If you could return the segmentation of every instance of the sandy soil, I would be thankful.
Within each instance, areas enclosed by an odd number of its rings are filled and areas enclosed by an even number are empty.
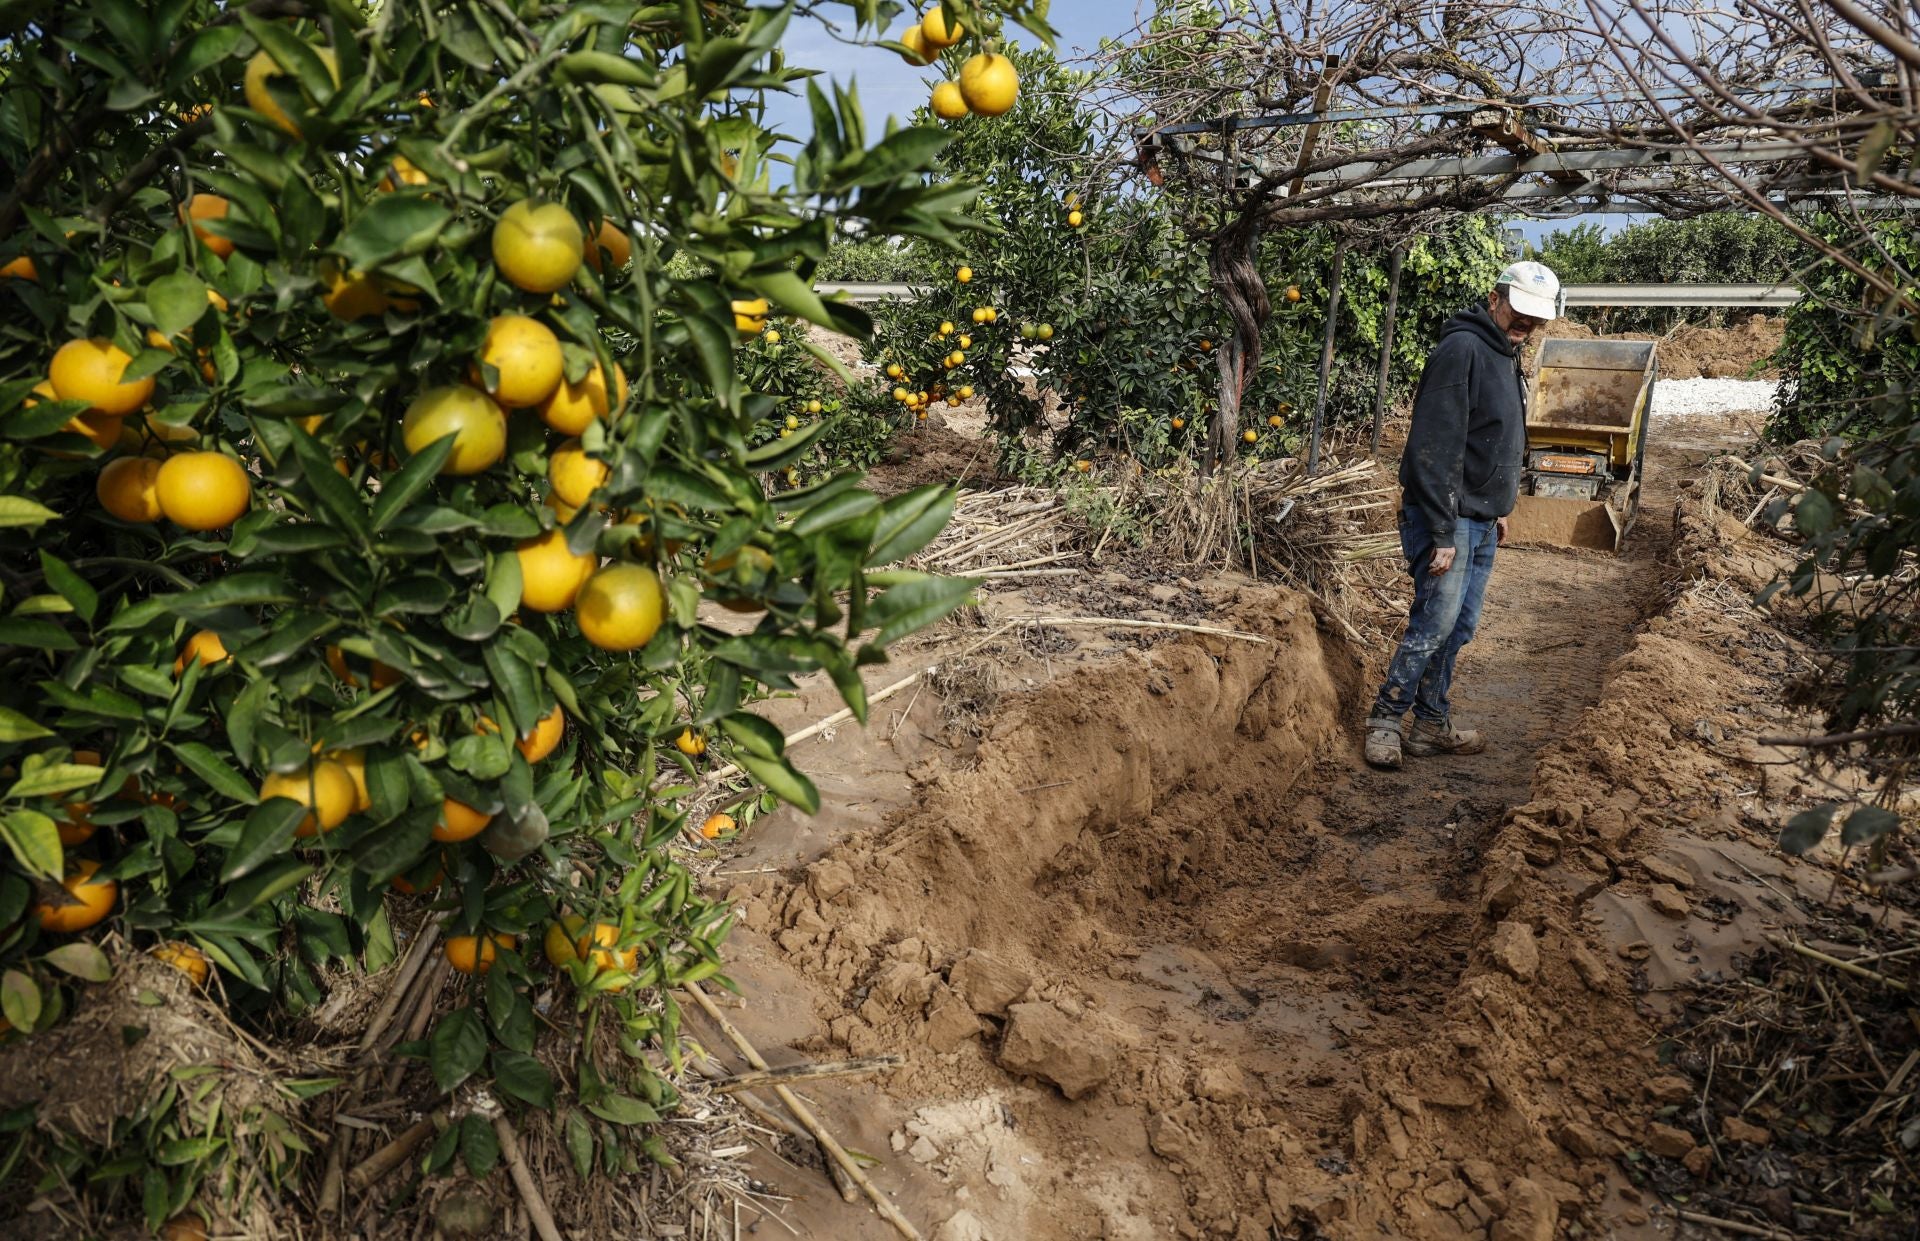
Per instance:
[[[776,1064],[896,1052],[906,1063],[882,1080],[812,1084],[805,1092],[844,1141],[882,1161],[871,1174],[928,1235],[944,1238],[1375,1236],[1547,1238],[1571,1225],[1616,1236],[1664,1235],[1619,1156],[1640,1140],[1655,1108],[1657,992],[1730,962],[1759,932],[1731,919],[1672,936],[1674,862],[1637,864],[1624,847],[1703,801],[1724,804],[1724,774],[1676,749],[1664,712],[1720,720],[1735,695],[1777,702],[1783,667],[1750,679],[1658,638],[1700,548],[1682,558],[1675,498],[1694,461],[1748,437],[1750,420],[1672,420],[1650,452],[1648,501],[1620,556],[1516,549],[1501,554],[1481,635],[1461,657],[1456,712],[1491,736],[1491,752],[1373,773],[1359,763],[1354,728],[1383,652],[1350,650],[1297,593],[1240,579],[1149,583],[1141,572],[1093,575],[1076,588],[1178,610],[1267,640],[1093,632],[963,655],[979,630],[934,634],[869,679],[876,686],[928,663],[951,673],[803,754],[828,802],[818,819],[770,815],[717,873],[743,911],[732,970],[746,994],[731,1016]],[[893,1236],[868,1209],[842,1204],[817,1173],[766,1157],[759,1172],[792,1199],[784,1222],[806,1237]],[[816,690],[778,705],[787,726],[822,717],[836,704]],[[1780,874],[1779,862],[1746,840],[1722,842],[1752,874]],[[1029,606],[1005,592],[990,595],[978,623]],[[940,447],[960,456],[965,437],[942,430]],[[1784,813],[1808,790],[1779,789]]]

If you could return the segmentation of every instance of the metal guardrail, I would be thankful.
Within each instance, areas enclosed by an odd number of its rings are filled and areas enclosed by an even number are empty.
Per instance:
[[[1793,286],[1749,284],[1587,284],[1565,286],[1568,307],[1633,307],[1786,308],[1796,304],[1801,294]]]
[[[1750,284],[1572,284],[1565,286],[1568,307],[1619,307],[1786,308],[1797,302],[1800,292],[1791,286]],[[842,296],[849,301],[858,303],[921,294],[928,289],[904,283],[851,283],[822,283],[817,287],[824,296]]]

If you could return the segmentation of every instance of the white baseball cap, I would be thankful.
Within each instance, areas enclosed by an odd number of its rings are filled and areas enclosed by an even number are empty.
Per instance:
[[[1533,261],[1519,261],[1502,270],[1495,287],[1505,289],[1510,304],[1516,312],[1534,319],[1549,320],[1561,317],[1564,312],[1564,292],[1556,275],[1546,265]]]

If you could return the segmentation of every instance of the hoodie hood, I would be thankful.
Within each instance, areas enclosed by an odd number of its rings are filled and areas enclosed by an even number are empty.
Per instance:
[[[1509,358],[1516,356],[1516,349],[1503,330],[1496,324],[1485,306],[1476,306],[1455,314],[1446,320],[1441,330],[1442,339],[1456,332],[1472,332],[1497,352]]]

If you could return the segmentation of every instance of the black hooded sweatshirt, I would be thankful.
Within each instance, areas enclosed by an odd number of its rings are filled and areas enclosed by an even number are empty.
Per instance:
[[[1440,340],[1428,359],[1416,393],[1410,430],[1399,472],[1405,505],[1417,509],[1437,544],[1451,541],[1459,516],[1487,520],[1509,515],[1515,507],[1525,450],[1525,394],[1516,350],[1482,305],[1455,314],[1443,325]]]

